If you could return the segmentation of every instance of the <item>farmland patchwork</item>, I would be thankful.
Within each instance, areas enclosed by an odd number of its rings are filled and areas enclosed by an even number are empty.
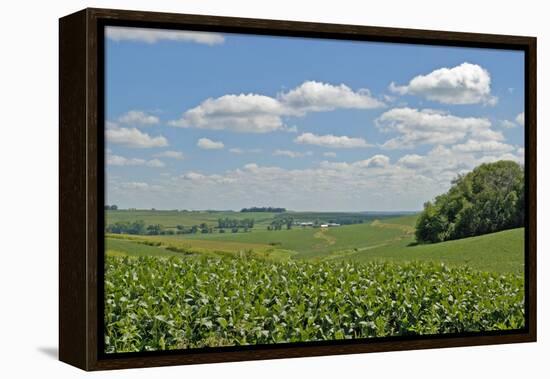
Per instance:
[[[436,244],[416,245],[413,233],[417,215],[366,219],[362,223],[328,228],[294,226],[289,229],[266,231],[272,216],[250,215],[260,222],[247,232],[149,235],[107,234],[105,268],[105,352],[130,352],[258,344],[265,344],[412,335],[423,335],[520,329],[524,327],[523,228]],[[147,225],[170,220],[175,228],[179,221],[177,212],[141,211],[136,215]],[[183,214],[186,223],[203,222],[215,229],[220,213]],[[107,223],[130,219],[131,211],[107,211]]]

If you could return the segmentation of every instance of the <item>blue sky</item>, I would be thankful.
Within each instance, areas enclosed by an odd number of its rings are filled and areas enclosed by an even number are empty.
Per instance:
[[[513,51],[242,35],[109,27],[106,33],[106,201],[124,207],[168,209],[238,209],[249,206],[280,206],[296,210],[380,211],[419,210],[425,201],[448,189],[451,179],[483,162],[507,159],[523,162],[523,52]]]

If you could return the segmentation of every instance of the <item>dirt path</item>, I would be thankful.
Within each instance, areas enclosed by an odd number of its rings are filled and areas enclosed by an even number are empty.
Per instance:
[[[327,234],[328,230],[329,229],[320,229],[319,231],[314,234],[314,238],[320,239],[326,242],[327,245],[334,245],[336,241],[336,238],[333,236]]]
[[[378,220],[374,220],[371,224],[373,226],[383,228],[395,229],[400,230],[409,235],[413,234],[415,229],[414,227],[407,225],[398,224],[384,223]]]
[[[356,247],[355,249],[346,249],[333,252],[323,258],[322,260],[331,260],[358,255],[377,248],[389,245],[396,242],[409,237],[414,234],[414,227],[406,225],[386,223],[384,223],[379,220],[375,220],[370,224],[376,227],[400,230],[403,234],[377,244],[360,247]],[[334,244],[335,238],[331,236],[321,233],[327,230],[321,230],[314,235],[315,238],[327,239],[326,238],[332,239],[332,243],[328,244]]]

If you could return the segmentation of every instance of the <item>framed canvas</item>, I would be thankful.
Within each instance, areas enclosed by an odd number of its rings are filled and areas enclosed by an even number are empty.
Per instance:
[[[86,9],[60,19],[60,242],[59,359],[86,370],[94,370],[526,342],[536,341],[536,38],[526,37],[99,9]]]

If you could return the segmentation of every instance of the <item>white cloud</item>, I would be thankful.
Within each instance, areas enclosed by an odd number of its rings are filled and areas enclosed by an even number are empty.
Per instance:
[[[183,179],[190,180],[200,180],[206,177],[206,176],[199,173],[193,172],[188,172],[182,176]]]
[[[382,102],[372,97],[366,88],[355,92],[343,84],[335,85],[311,81],[307,81],[291,91],[279,94],[274,97],[251,93],[245,94],[230,94],[215,98],[208,98],[197,106],[186,111],[180,119],[170,121],[169,125],[178,127],[220,130],[227,130],[244,133],[266,133],[279,130],[293,133],[297,132],[296,126],[285,125],[282,117],[291,116],[302,116],[309,112],[317,112],[338,109],[367,109],[380,107],[384,105]]]
[[[161,160],[157,159],[154,159],[147,161],[146,165],[150,167],[164,167],[165,165]]]
[[[210,98],[204,101],[198,106],[185,112],[182,118],[178,120],[172,121],[168,124],[174,126],[187,128],[191,127],[203,129],[221,130],[225,129],[237,132],[260,133],[271,132],[283,128],[284,124],[280,116],[283,114],[281,104],[276,100],[267,96],[252,94],[242,94],[238,95],[227,95],[217,98]]]
[[[378,128],[382,131],[388,133],[398,133],[397,137],[392,138],[384,143],[381,147],[390,149],[407,148],[412,148],[419,145],[430,144],[453,144],[462,140],[469,134],[479,139],[490,140],[503,140],[502,133],[491,130],[491,124],[489,119],[469,117],[463,118],[439,111],[427,109],[421,110],[409,108],[394,108],[382,114],[375,122]]]
[[[112,166],[143,166],[159,168],[159,167],[163,167],[166,165],[158,159],[147,160],[139,158],[129,158],[117,155],[111,154],[107,154],[107,165]]]
[[[491,78],[489,72],[485,69],[478,65],[465,62],[458,66],[451,68],[441,68],[433,71],[426,75],[419,75],[413,78],[407,85],[399,86],[392,82],[390,85],[390,90],[395,93],[402,95],[408,94],[413,95],[419,95],[431,100],[446,104],[474,104],[481,103],[491,105],[495,105],[498,99],[491,95]]]
[[[485,155],[480,158],[476,163],[477,163],[477,165],[484,163],[488,163],[497,161],[502,160],[514,161],[520,164],[524,164],[524,156],[519,154],[515,154],[510,152],[508,153],[496,153],[492,155]]]
[[[183,160],[185,158],[182,152],[178,151],[174,151],[168,150],[156,154],[153,156],[161,158],[167,158],[179,160]]]
[[[297,133],[298,131],[298,130],[297,126],[293,125],[294,126],[286,126],[286,124],[283,128],[283,131],[290,133]]]
[[[322,162],[316,167],[301,169],[286,169],[278,167],[261,166],[256,163],[249,163],[238,169],[227,171],[221,174],[209,175],[197,172],[187,172],[177,182],[170,182],[168,191],[187,194],[195,209],[220,208],[230,203],[236,208],[248,206],[252,203],[281,205],[293,210],[343,210],[402,209],[420,209],[421,203],[413,199],[422,193],[422,199],[426,194],[425,181],[419,181],[413,172],[391,164],[388,157],[380,155],[356,162]],[[224,184],[224,191],[219,191],[220,182]],[[386,193],[396,194],[390,200]]]
[[[197,146],[202,149],[209,150],[223,149],[224,148],[224,144],[222,142],[216,141],[211,140],[207,138],[200,138],[197,143]]]
[[[249,149],[237,148],[230,148],[229,151],[230,153],[237,154],[255,153],[259,153],[262,152],[262,149],[258,148]]]
[[[325,152],[324,151],[323,156],[333,158],[337,156],[338,155],[334,152]]]
[[[384,155],[378,154],[370,158],[365,160],[359,161],[354,163],[355,166],[360,167],[366,168],[369,167],[376,167],[381,168],[389,166],[390,162],[390,158]]]
[[[346,170],[350,170],[353,166],[353,164],[352,163],[344,162],[326,161],[322,161],[321,163],[320,161],[320,167],[321,169],[330,170],[334,170],[340,172],[342,172]]]
[[[367,159],[353,162],[350,163],[346,162],[334,162],[324,161],[320,163],[320,167],[325,169],[338,170],[343,170],[373,168],[378,168],[378,169],[390,167],[390,158],[386,156],[381,154],[377,154]]]
[[[525,123],[524,112],[521,112],[521,113],[517,115],[516,119],[515,119],[518,125],[523,126],[524,126]]]
[[[497,152],[502,153],[509,152],[515,149],[513,146],[497,141],[492,140],[484,141],[479,141],[470,139],[466,143],[455,145],[452,148],[453,151],[464,152],[472,152],[493,153]]]
[[[127,158],[122,156],[116,155],[108,155],[107,158],[107,164],[111,166],[124,166],[143,165],[145,162],[145,160],[137,158]]]
[[[107,129],[105,133],[106,137],[107,143],[120,144],[128,147],[141,148],[163,147],[168,145],[168,142],[166,138],[162,136],[153,137],[148,134],[141,131],[136,128],[124,128],[112,127]]]
[[[417,154],[407,154],[400,158],[397,162],[397,164],[407,168],[409,168],[413,169],[421,167],[424,157],[421,156]]]
[[[244,164],[243,168],[248,171],[253,171],[257,169],[258,169],[259,166],[255,163],[249,163],[245,165]]]
[[[105,123],[106,130],[107,129],[114,129],[119,127],[118,123],[108,120]]]
[[[508,129],[516,127],[516,123],[513,122],[508,120],[501,120],[499,123],[502,128],[504,128]]]
[[[302,144],[307,144],[320,146],[330,148],[363,148],[371,146],[362,138],[343,136],[335,136],[330,134],[326,135],[316,135],[312,133],[303,133],[294,140],[295,143]]]
[[[518,155],[519,156],[524,156],[525,154],[525,149],[522,147],[518,148],[517,148],[516,152]]]
[[[288,150],[282,150],[278,149],[273,152],[274,157],[275,156],[285,156],[291,158],[298,158],[306,156],[311,156],[313,153],[310,151],[304,152],[300,152]]]
[[[314,81],[307,81],[286,93],[279,95],[279,100],[285,107],[289,109],[289,113],[296,112],[302,113],[309,112],[313,112],[328,111],[336,109],[369,109],[383,107],[384,103],[372,97],[368,89],[362,89],[355,91],[343,84],[335,85]]]
[[[385,94],[381,97],[388,103],[392,103],[396,101],[398,97],[386,94]]]
[[[506,159],[523,162],[522,147],[508,152],[469,151],[474,149],[459,149],[438,145],[425,154],[407,154],[393,162],[389,157],[380,154],[349,162],[334,162],[324,161],[315,166],[304,168],[287,169],[279,167],[265,166],[252,162],[236,169],[214,174],[192,171],[169,177],[159,176],[139,198],[128,197],[133,195],[123,189],[117,192],[110,186],[109,199],[118,204],[134,200],[149,207],[158,207],[173,208],[175,198],[179,208],[196,209],[237,209],[255,204],[270,204],[296,210],[331,210],[335,211],[386,210],[420,210],[424,202],[448,190],[453,179],[459,174],[464,174],[482,163]],[[151,195],[152,188],[159,189]]]
[[[455,178],[458,174],[463,174],[470,171],[474,168],[482,163],[486,163],[501,160],[512,160],[522,164],[524,158],[519,151],[513,154],[514,147],[495,141],[487,141],[479,142],[470,140],[464,144],[456,145],[450,148],[440,145],[436,146],[425,155],[412,154],[401,157],[396,164],[401,167],[413,170],[417,175],[421,175],[438,183],[440,188],[439,193],[446,191],[450,185],[450,181]]]
[[[501,131],[494,130],[487,126],[483,125],[479,125],[477,126],[473,126],[470,131],[470,136],[474,139],[480,141],[504,141],[505,138]]]
[[[191,42],[201,44],[210,45],[210,46],[224,43],[224,38],[222,34],[208,32],[185,31],[145,28],[125,27],[108,26],[105,32],[108,39],[115,41],[126,41],[143,42],[151,44],[161,41]]]
[[[126,124],[134,126],[148,126],[155,125],[159,123],[159,118],[153,115],[151,115],[143,111],[135,110],[131,110],[118,118],[117,121],[122,124]]]
[[[145,182],[124,182],[126,183],[121,183],[120,186],[122,189],[131,190],[146,190],[150,188],[149,184]]]

